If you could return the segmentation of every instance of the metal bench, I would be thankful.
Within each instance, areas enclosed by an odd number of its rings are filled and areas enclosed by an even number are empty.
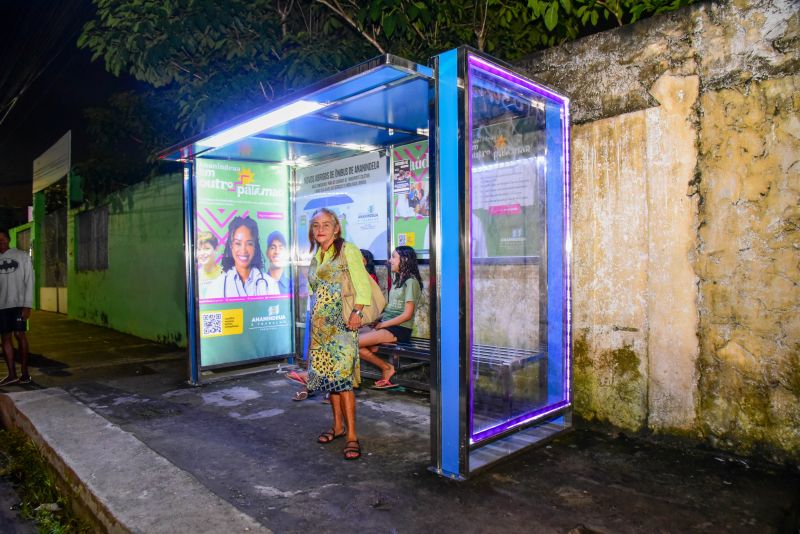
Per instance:
[[[545,352],[511,348],[479,345],[473,347],[473,365],[478,367],[472,371],[476,374],[475,381],[475,405],[487,415],[491,414],[495,417],[504,418],[512,417],[515,413],[528,411],[544,403],[547,397],[547,358]]]
[[[393,382],[408,388],[424,391],[430,391],[429,376],[428,372],[431,352],[429,339],[412,337],[408,342],[402,343],[384,344],[380,345],[376,354],[385,358],[395,367],[396,375],[392,378]],[[381,375],[372,365],[362,365],[362,377],[379,379]]]
[[[482,345],[473,346],[473,364],[477,366],[477,400],[497,412],[510,413],[522,404],[538,403],[546,398],[547,382],[547,360],[544,353],[530,350]],[[395,367],[396,374],[392,381],[405,387],[423,391],[429,391],[430,340],[422,338],[411,338],[407,343],[381,344],[376,354],[385,358]],[[379,379],[381,374],[370,365],[362,365],[362,377]],[[490,381],[495,386],[490,388],[481,388],[481,377]]]

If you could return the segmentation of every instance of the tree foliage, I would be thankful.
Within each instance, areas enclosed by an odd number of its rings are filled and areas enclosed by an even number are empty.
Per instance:
[[[156,151],[176,142],[177,133],[174,123],[174,114],[170,113],[171,99],[168,90],[156,95],[151,91],[134,92],[129,91],[113,95],[105,106],[90,108],[84,111],[84,125],[89,141],[87,149],[72,171],[81,177],[83,194],[86,200],[95,203],[106,197],[109,193],[153,176],[158,172],[158,163],[155,158]]]
[[[157,88],[169,88],[174,96],[176,123],[183,130],[196,131],[285,94],[312,81],[382,53],[392,53],[420,62],[441,51],[467,43],[507,61],[592,32],[629,23],[655,13],[676,9],[694,0],[438,0],[227,0],[95,0],[97,17],[85,25],[78,45],[92,50],[94,59],[102,59],[110,73],[126,73]]]

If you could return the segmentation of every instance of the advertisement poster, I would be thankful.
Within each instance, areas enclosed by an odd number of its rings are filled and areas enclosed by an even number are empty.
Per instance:
[[[297,176],[296,212],[298,232],[298,247],[301,260],[310,260],[308,234],[310,219],[317,210],[324,207],[335,212],[340,221],[344,238],[361,248],[371,250],[376,260],[387,260],[387,218],[386,157],[373,152],[318,166],[298,169]]]
[[[540,255],[544,229],[545,168],[543,117],[533,116],[478,128],[473,131],[472,148],[472,254],[474,258],[509,257],[530,257]]]
[[[201,367],[228,365],[293,353],[292,314],[292,287],[289,262],[288,173],[285,167],[253,163],[196,159],[196,190],[197,200],[195,248],[198,272]]]
[[[429,192],[429,159],[428,142],[424,141],[407,145],[395,147],[392,153],[393,227],[393,246],[405,245],[414,248],[419,258],[427,258],[429,251],[429,215],[430,211]]]

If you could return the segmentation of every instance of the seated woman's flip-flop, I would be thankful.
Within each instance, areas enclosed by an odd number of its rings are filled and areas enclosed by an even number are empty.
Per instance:
[[[300,390],[294,393],[292,400],[295,401],[302,401],[306,400],[309,396],[309,392],[306,390]]]
[[[395,388],[399,386],[399,384],[395,384],[390,382],[389,380],[382,379],[376,381],[373,386],[374,389],[390,389]]]
[[[300,384],[302,385],[306,385],[307,384],[307,380],[301,375],[295,371],[291,371],[285,375],[287,379]]]

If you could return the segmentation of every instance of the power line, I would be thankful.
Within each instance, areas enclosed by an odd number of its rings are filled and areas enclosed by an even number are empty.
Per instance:
[[[75,50],[75,41],[89,13],[87,8],[91,5],[83,1],[78,9],[64,9],[63,5],[57,9],[47,8],[53,4],[44,1],[44,5],[29,4],[26,8],[16,10],[12,13],[3,13],[6,24],[12,24],[13,28],[4,33],[9,42],[2,59],[8,66],[1,70],[0,87],[0,126],[2,126],[15,107],[19,107],[21,99],[31,87],[70,46]],[[33,109],[52,86],[55,79],[65,68],[63,63],[51,78],[50,82],[34,103]],[[30,115],[30,110],[20,122]],[[6,138],[12,133],[7,131]]]

